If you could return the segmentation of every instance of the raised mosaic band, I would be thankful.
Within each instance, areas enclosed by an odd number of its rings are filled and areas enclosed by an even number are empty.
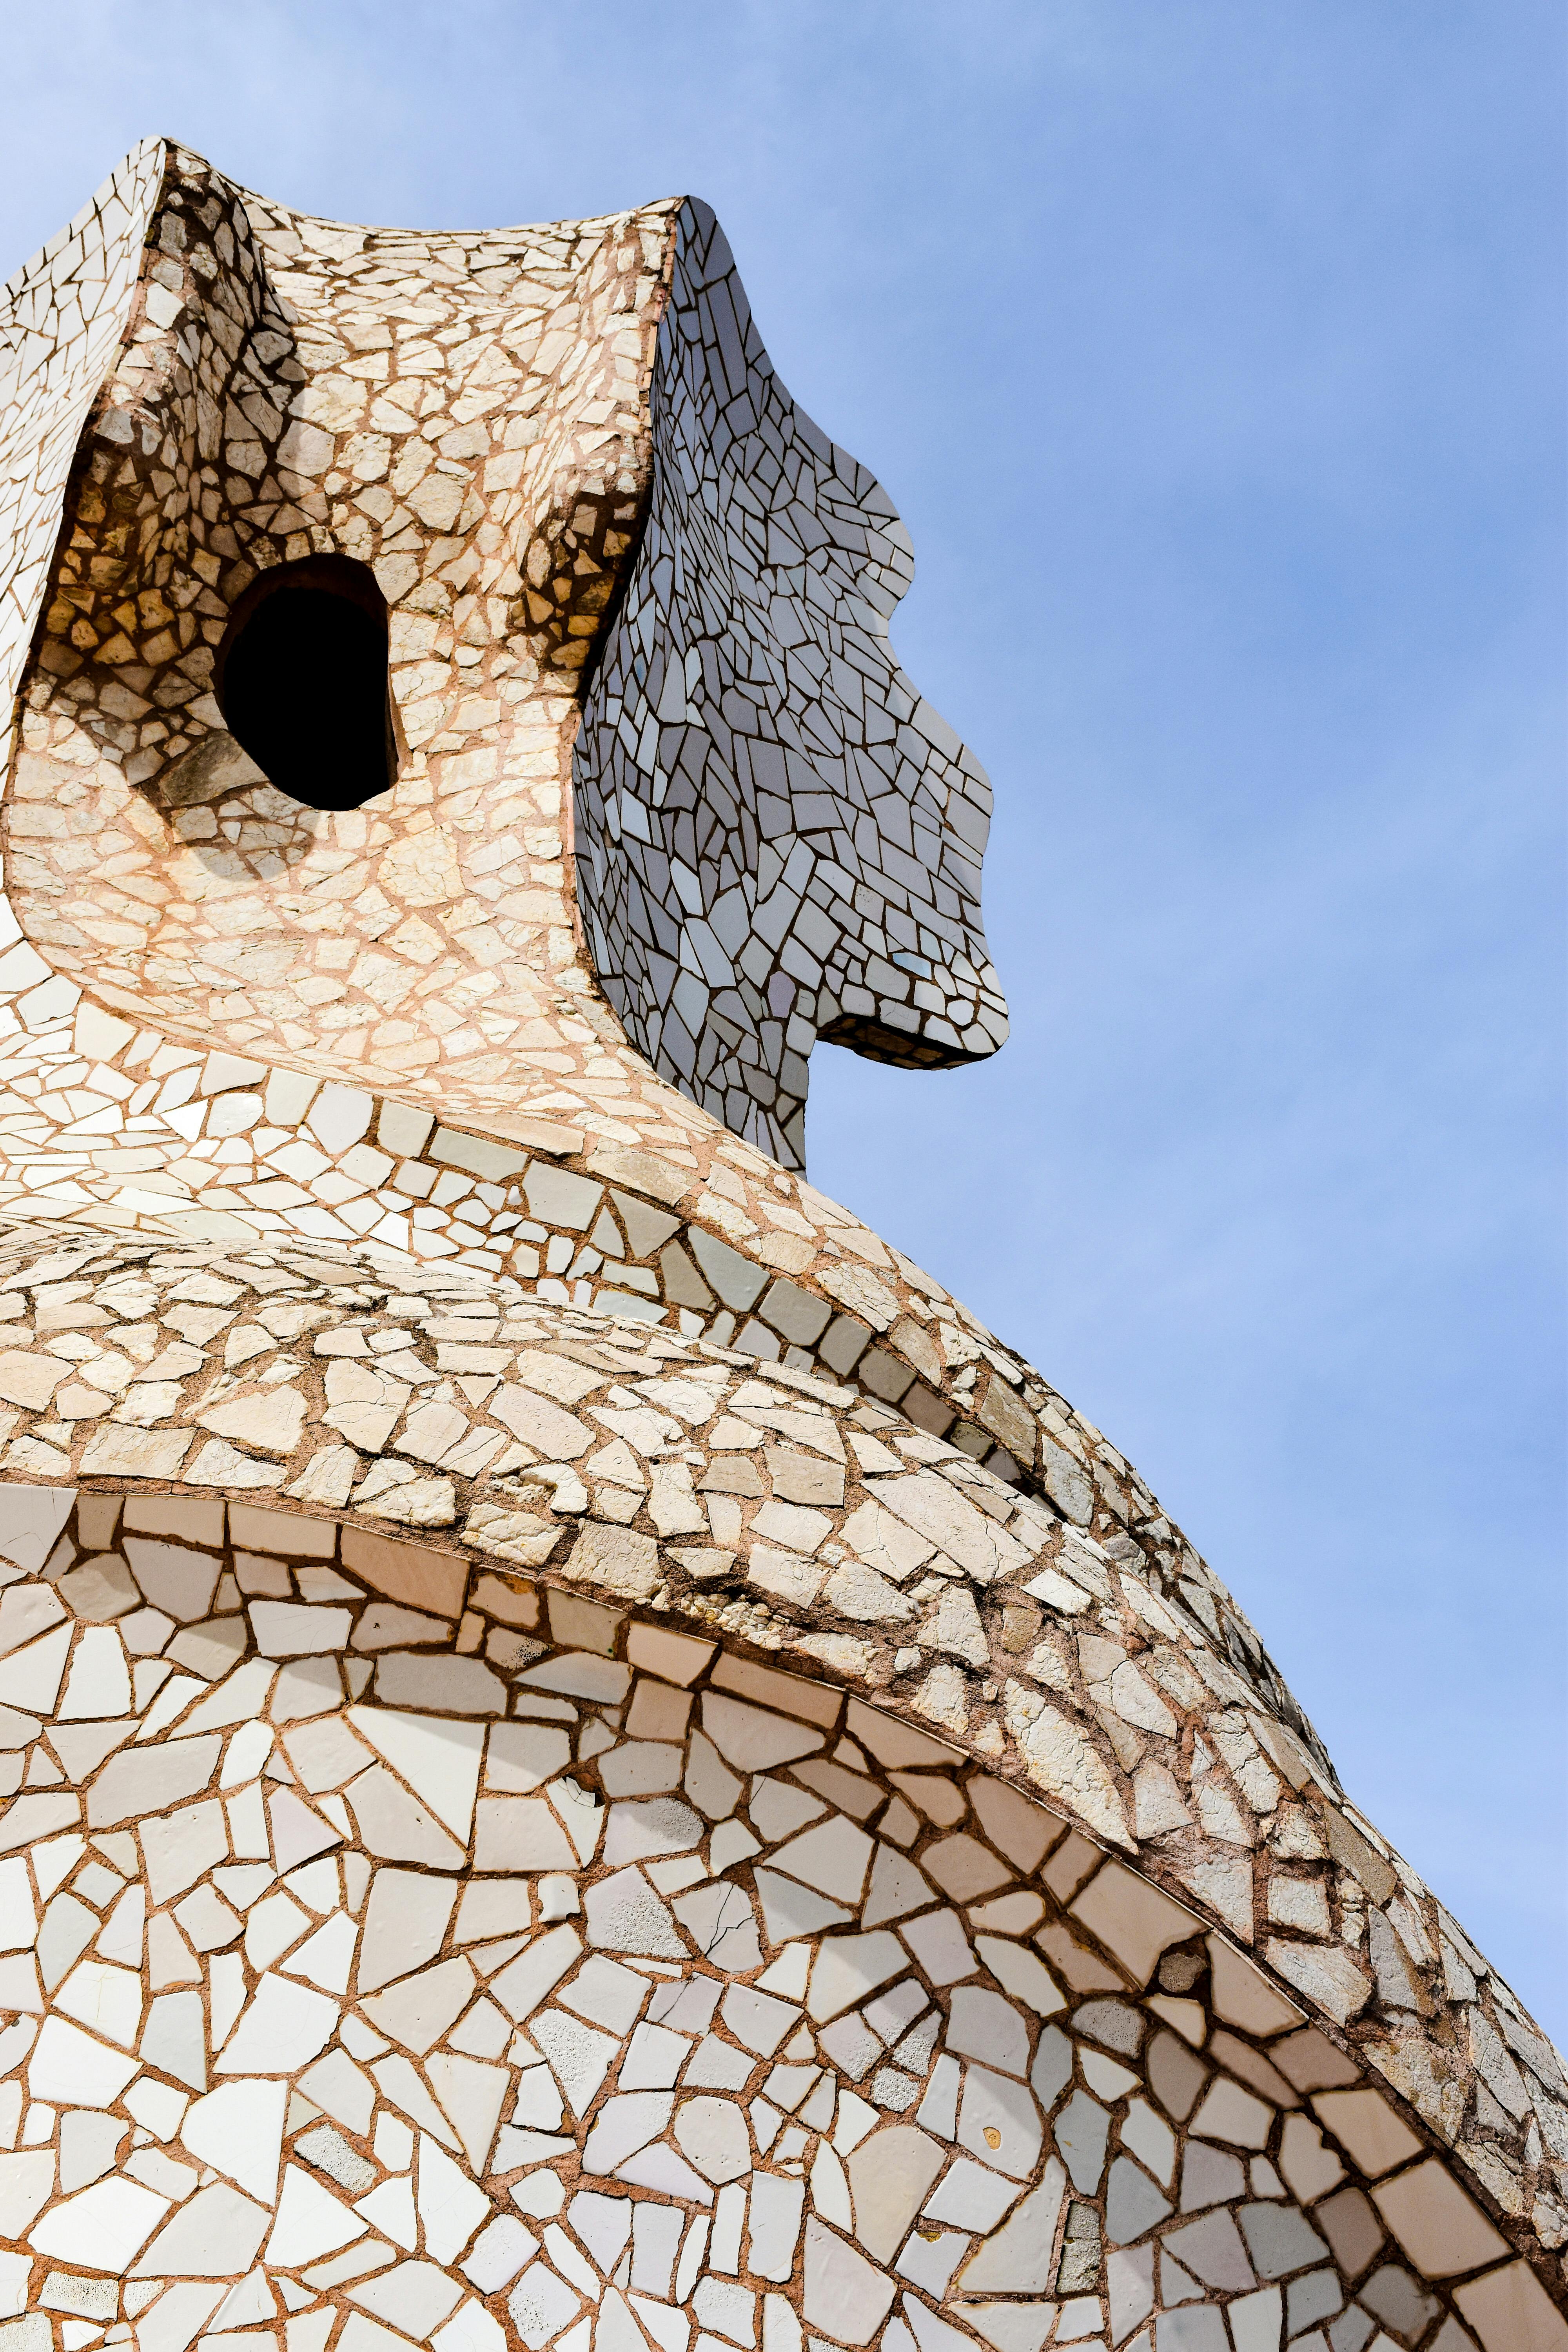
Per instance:
[[[0,961],[0,1022],[10,1016],[9,1052],[0,1052],[0,1139],[11,1173],[0,1176],[0,1203],[36,1205],[98,1227],[248,1245],[254,1237],[350,1243],[489,1276],[506,1273],[541,1297],[673,1328],[855,1386],[1047,1501],[1071,1522],[1137,1550],[1137,1564],[1180,1612],[1194,1612],[1220,1649],[1329,1769],[1327,1758],[1246,1618],[1116,1449],[935,1281],[808,1185],[774,1169],[771,1185],[752,1181],[754,1156],[725,1136],[710,1144],[706,1171],[541,1121],[510,1122],[535,1145],[438,1124],[432,1114],[293,1072],[176,1045],[84,1002],[22,941]]]
[[[978,908],[990,791],[981,768],[898,669],[886,634],[912,557],[887,494],[778,384],[712,214],[683,200],[587,222],[437,236],[309,220],[151,140],[6,290],[0,348],[0,718],[6,738],[0,1040],[0,2352],[862,2352],[1564,2351],[1568,2083],[1554,2052],[1440,1904],[1359,1811],[1242,1612],[1115,1447],[931,1278],[802,1178],[808,1056],[818,1035],[918,1068],[991,1053],[1006,1032]]]

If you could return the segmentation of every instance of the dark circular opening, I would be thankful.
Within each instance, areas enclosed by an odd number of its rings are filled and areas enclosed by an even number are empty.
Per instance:
[[[227,729],[279,790],[304,805],[323,811],[352,809],[386,790],[395,779],[397,759],[388,679],[388,636],[385,604],[368,569],[346,558],[310,558],[261,575],[237,605],[218,659],[216,689]]]

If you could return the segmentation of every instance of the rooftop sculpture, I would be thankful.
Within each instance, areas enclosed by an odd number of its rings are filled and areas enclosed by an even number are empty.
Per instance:
[[[1006,1026],[979,918],[985,775],[895,664],[885,634],[911,557],[886,494],[778,385],[712,214],[691,201],[544,227],[433,236],[312,221],[240,190],[186,151],[149,140],[6,291],[0,324],[0,654],[9,943],[0,967],[0,2352],[84,2347],[627,2352],[1279,2351],[1567,2346],[1568,2087],[1555,2053],[1439,1902],[1359,1811],[1243,1613],[1117,1449],[923,1271],[804,1181],[803,1112],[816,1037],[918,1068],[992,1053]]]

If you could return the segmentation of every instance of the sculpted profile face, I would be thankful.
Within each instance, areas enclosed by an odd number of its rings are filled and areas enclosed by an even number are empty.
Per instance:
[[[805,1062],[817,1034],[907,1066],[951,1065],[991,1054],[1006,1035],[1005,1013],[980,927],[980,866],[990,819],[991,788],[976,761],[896,667],[886,624],[913,574],[909,539],[879,484],[817,431],[778,384],[751,320],[725,239],[704,205],[682,211],[650,394],[654,462],[649,509],[625,598],[589,697],[575,761],[578,887],[595,969],[634,1041],[655,1065],[786,1161],[802,1159]]]
[[[120,229],[119,249],[155,253],[96,408],[48,572],[6,829],[8,888],[28,934],[58,965],[118,1007],[247,1049],[360,1069],[370,1081],[499,1110],[571,1087],[540,1086],[540,1032],[567,998],[637,1087],[647,1067],[788,1166],[803,1165],[807,1056],[819,1034],[912,1066],[989,1055],[1006,1033],[978,906],[991,794],[982,770],[896,667],[885,625],[912,572],[908,541],[883,490],[798,411],[772,372],[713,215],[689,202],[560,228],[443,237],[332,227],[280,212],[183,157]]]
[[[1006,1025],[979,917],[987,782],[888,648],[910,551],[880,488],[802,415],[773,377],[712,214],[687,200],[581,223],[428,236],[300,216],[149,141],[0,304],[0,677],[6,737],[0,954],[0,2352],[1564,2352],[1568,2078],[1504,1981],[1360,1812],[1246,1615],[1116,1447],[941,1285],[800,1176],[808,1055],[821,1035],[917,1068],[991,1053]]]

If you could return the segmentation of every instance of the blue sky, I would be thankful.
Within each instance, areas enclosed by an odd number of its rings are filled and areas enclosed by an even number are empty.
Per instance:
[[[137,136],[167,131],[271,196],[344,218],[445,226],[572,216],[690,190],[719,209],[780,373],[822,425],[880,474],[913,532],[921,575],[893,629],[905,666],[991,767],[998,795],[985,908],[1015,1034],[993,1065],[937,1077],[887,1071],[819,1049],[808,1118],[813,1177],[947,1280],[1127,1451],[1254,1617],[1362,1804],[1423,1871],[1550,2029],[1568,2035],[1564,1712],[1561,16],[1540,0],[643,0],[99,6],[62,0],[6,23],[0,90],[0,268],[10,268],[66,219]]]

